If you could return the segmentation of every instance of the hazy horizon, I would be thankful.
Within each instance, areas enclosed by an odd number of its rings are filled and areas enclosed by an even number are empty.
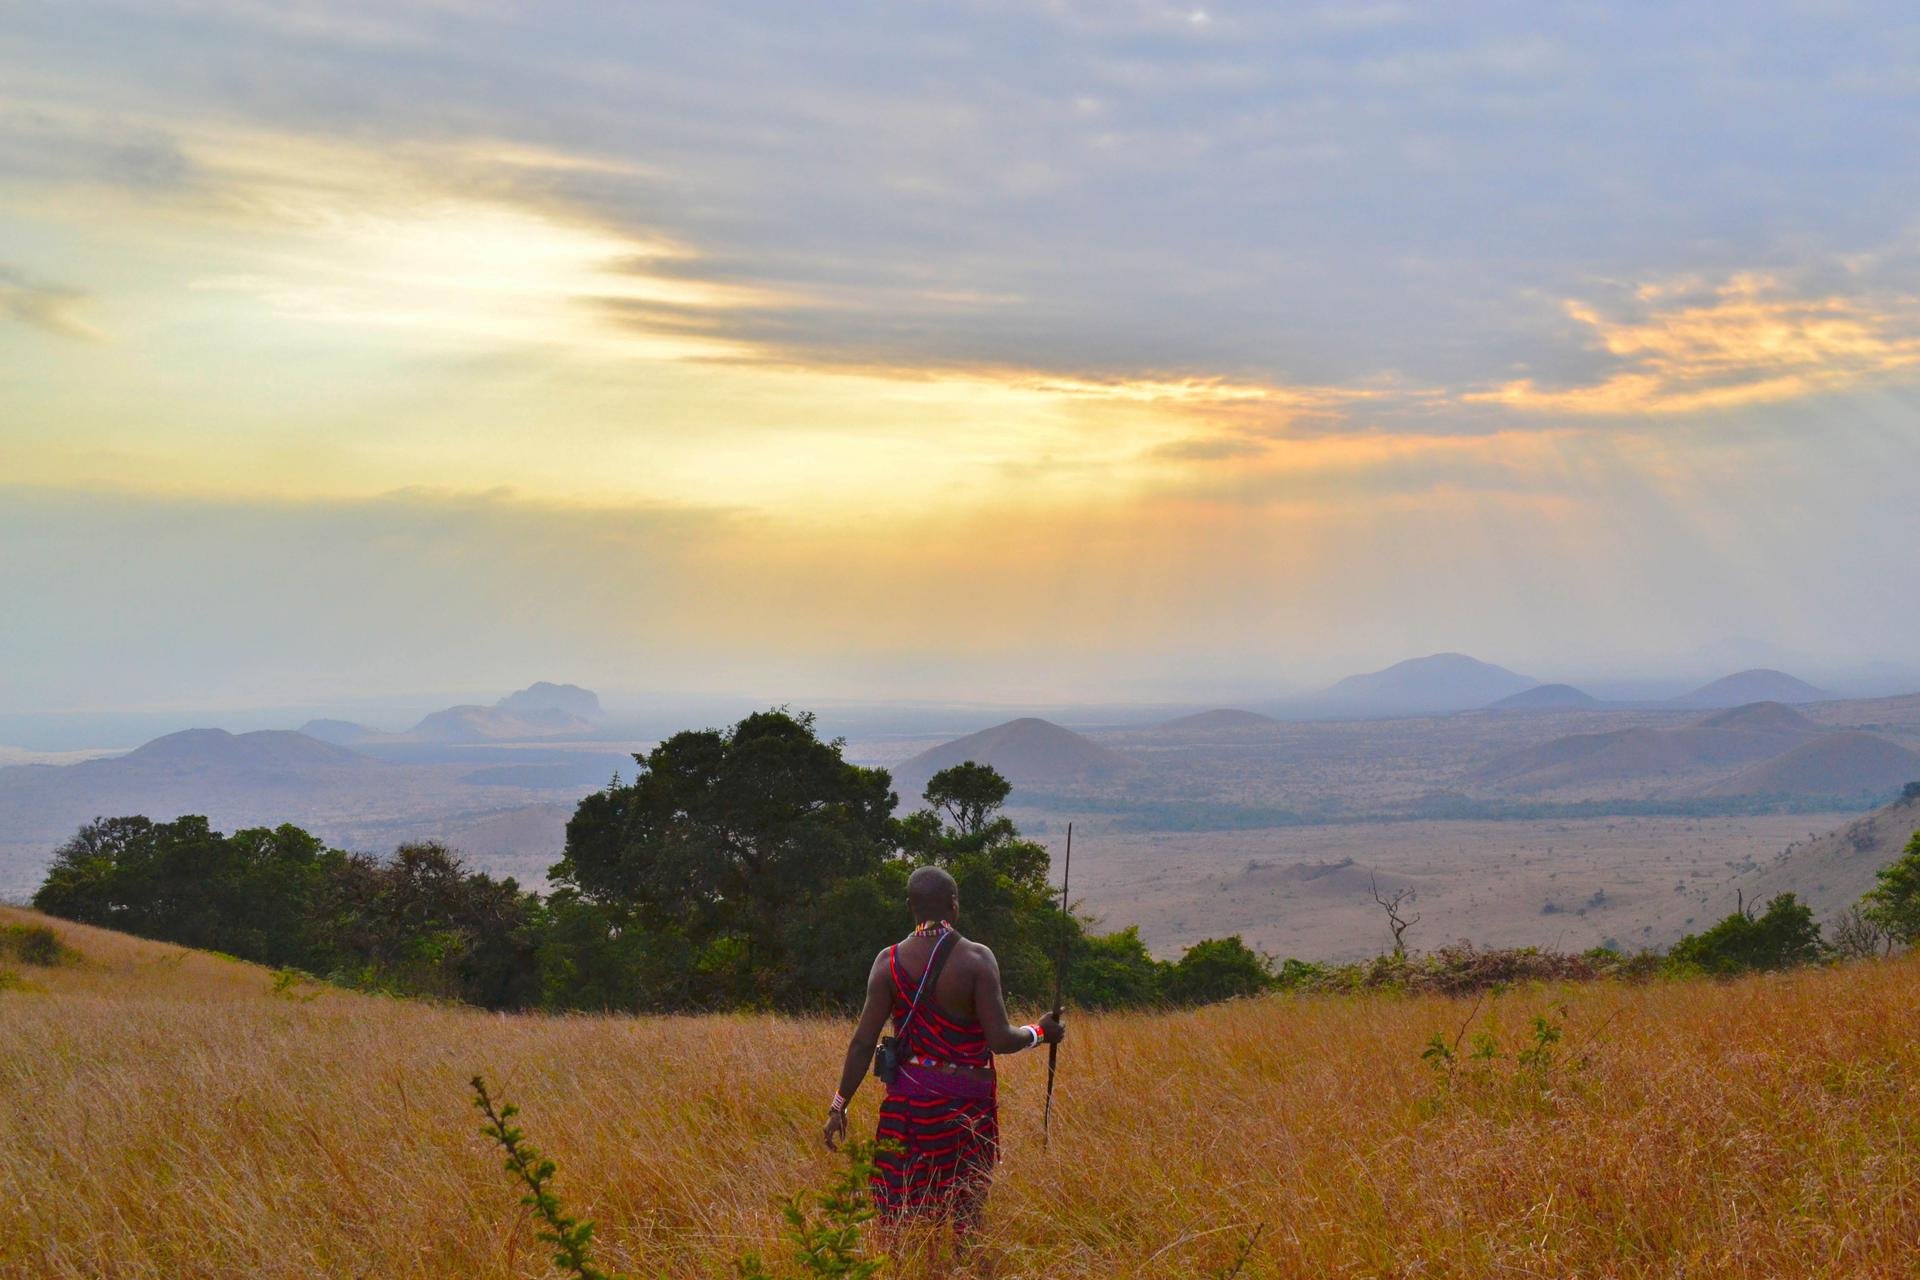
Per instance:
[[[1920,18],[1903,5],[1755,4],[1739,20],[1648,5],[1558,13],[1507,4],[1234,6],[636,6],[91,0],[0,15],[0,598],[0,710],[391,705],[426,690],[509,690],[539,677],[686,700],[948,700],[1013,706],[1290,697],[1415,655],[1458,650],[1542,679],[1644,678],[1740,635],[1823,672],[1914,661],[1919,614],[1920,167]]]

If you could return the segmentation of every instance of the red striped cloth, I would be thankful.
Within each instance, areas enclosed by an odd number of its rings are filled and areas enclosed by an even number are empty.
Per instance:
[[[995,1081],[903,1065],[881,1104],[877,1135],[881,1146],[871,1184],[877,1210],[884,1221],[895,1222],[909,1216],[939,1216],[962,1228],[971,1225],[982,1207],[999,1145]],[[927,992],[906,1029],[901,1044],[902,1056],[991,1069],[992,1059],[979,1023],[958,1023],[934,1007],[932,992]],[[893,983],[892,1014],[897,1035],[922,975],[905,973],[899,966],[896,946],[888,954]]]

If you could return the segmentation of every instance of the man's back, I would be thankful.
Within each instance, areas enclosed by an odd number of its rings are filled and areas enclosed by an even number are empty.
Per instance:
[[[955,934],[949,944],[953,949],[933,988],[921,998],[931,998],[940,1012],[956,1022],[973,1025],[978,1019],[980,982],[989,974],[998,982],[997,962],[989,948]],[[909,991],[917,987],[931,959],[935,938],[914,935],[876,957],[876,968],[886,967],[890,955]]]

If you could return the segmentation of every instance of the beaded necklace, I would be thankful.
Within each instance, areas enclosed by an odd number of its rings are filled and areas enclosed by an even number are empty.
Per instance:
[[[943,920],[924,923],[915,927],[911,936],[918,937],[938,936],[952,930],[954,926],[949,922]]]

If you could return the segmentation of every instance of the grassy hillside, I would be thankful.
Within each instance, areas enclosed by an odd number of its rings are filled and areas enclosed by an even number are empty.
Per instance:
[[[1910,1275],[1920,1236],[1919,960],[1905,959],[1751,980],[1517,991],[1476,1004],[1433,998],[1270,998],[1179,1014],[1076,1018],[1063,1062],[1051,1153],[1037,1142],[1043,1062],[1036,1054],[1005,1064],[1006,1155],[974,1274],[1008,1277],[1206,1276],[1228,1265],[1255,1223],[1267,1228],[1243,1276],[1649,1276]],[[0,993],[0,1275],[121,1277],[542,1277],[544,1257],[476,1125],[464,1082],[479,1071],[520,1104],[529,1135],[558,1159],[569,1207],[599,1221],[603,1263],[650,1274],[720,1276],[740,1248],[774,1246],[774,1195],[821,1183],[836,1165],[817,1145],[817,1128],[848,1028],[838,1021],[761,1018],[509,1018],[330,991],[278,992],[268,971],[57,922],[80,961],[50,969],[12,966],[26,984]],[[1543,1065],[1520,1065],[1538,1013],[1562,1033]],[[1451,1084],[1420,1053],[1435,1033],[1457,1052]],[[1469,1058],[1483,1029],[1503,1056],[1484,1064]],[[854,1104],[855,1129],[872,1127],[872,1087]],[[4,910],[0,925],[38,918]]]

